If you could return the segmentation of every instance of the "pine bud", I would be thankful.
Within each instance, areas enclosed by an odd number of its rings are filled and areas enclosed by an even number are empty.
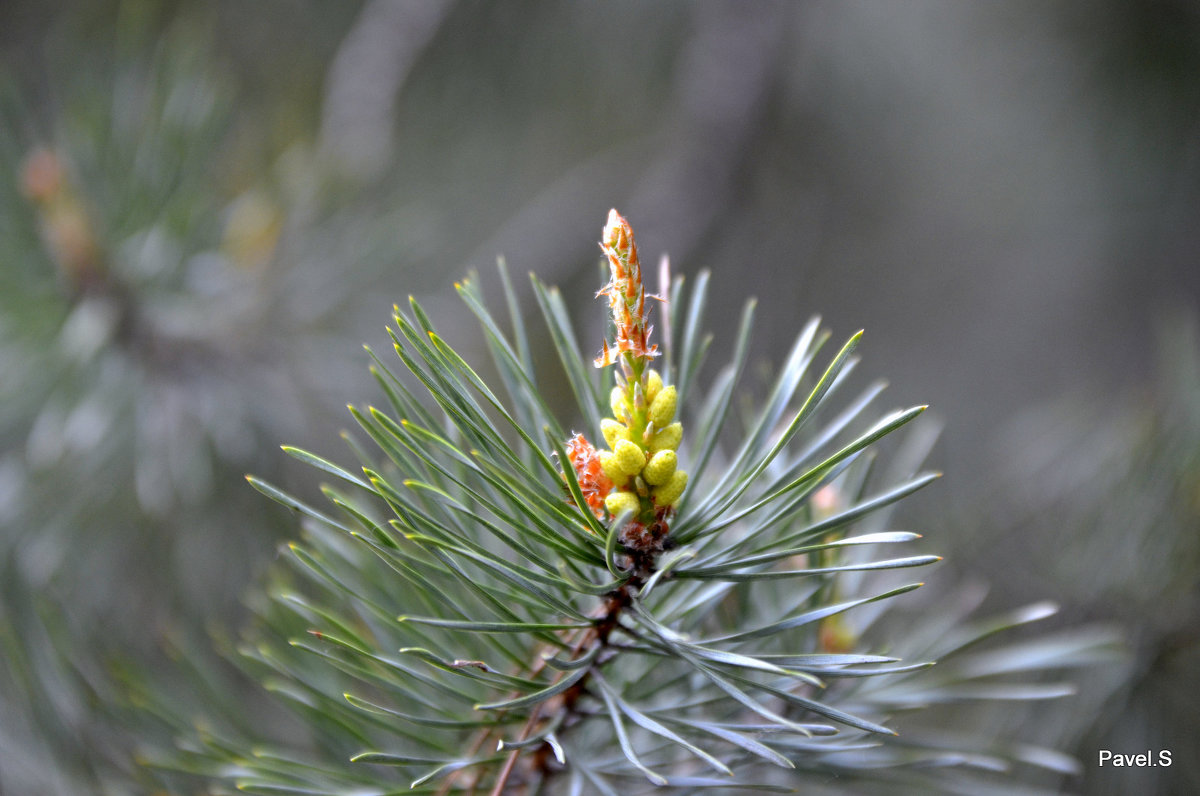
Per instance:
[[[676,422],[656,432],[652,437],[649,443],[649,451],[654,452],[668,450],[677,450],[682,440],[682,427],[681,423]]]
[[[637,495],[631,492],[625,491],[617,491],[608,495],[605,499],[605,505],[611,515],[616,516],[627,510],[635,514],[640,510],[640,501]]]
[[[655,486],[667,483],[672,477],[675,472],[677,464],[677,456],[674,450],[663,450],[656,453],[650,458],[642,472],[642,476],[646,483]]]
[[[652,493],[655,503],[660,506],[673,506],[680,498],[687,484],[688,476],[686,472],[677,469],[667,483],[655,488]]]
[[[657,355],[657,346],[648,343],[650,330],[646,300],[637,249],[630,226],[616,211],[611,210],[603,234],[601,246],[610,266],[611,280],[597,295],[608,296],[616,334],[614,345],[610,346],[606,340],[602,353],[595,361],[596,367],[603,367],[614,363],[626,355],[632,360],[649,358]]]
[[[641,448],[629,440],[619,440],[613,450],[616,466],[626,475],[634,475],[640,472],[646,463],[646,456]]]
[[[619,440],[630,440],[630,431],[625,425],[611,418],[605,418],[601,420],[601,430],[604,438],[609,447],[613,448]]]
[[[653,402],[655,398],[661,390],[663,386],[661,375],[656,370],[650,369],[647,374],[646,378],[645,397],[647,402]]]
[[[671,424],[675,414],[677,402],[677,392],[674,384],[661,389],[651,403],[648,413],[648,418],[657,428],[664,428]]]

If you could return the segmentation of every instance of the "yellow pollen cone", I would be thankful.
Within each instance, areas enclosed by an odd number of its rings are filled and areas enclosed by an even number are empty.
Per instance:
[[[640,508],[640,502],[638,496],[632,492],[624,491],[619,491],[609,494],[605,499],[605,505],[608,510],[614,517],[627,510],[636,514]]]
[[[661,389],[651,403],[648,413],[648,418],[657,428],[664,428],[671,424],[675,414],[677,401],[677,392],[674,384]]]
[[[686,472],[677,469],[667,483],[655,488],[652,493],[655,503],[660,506],[673,506],[680,498],[687,484],[688,476]]]
[[[646,378],[645,397],[648,402],[653,402],[655,398],[661,390],[663,386],[663,382],[659,373],[655,370],[651,369],[648,373]]]
[[[681,423],[676,422],[656,432],[651,439],[649,445],[649,450],[652,452],[667,450],[676,450],[681,442],[682,438],[682,427]]]
[[[642,476],[646,483],[655,486],[665,484],[672,478],[677,466],[677,456],[674,450],[663,450],[656,453],[650,458],[642,472]]]
[[[615,446],[613,451],[617,466],[625,475],[634,475],[640,472],[646,463],[646,456],[640,447],[628,440],[619,440]]]
[[[605,418],[601,420],[601,429],[604,439],[610,448],[614,447],[619,440],[630,440],[630,434],[629,429],[623,424],[611,418]]]
[[[617,461],[616,455],[610,451],[599,451],[598,458],[603,473],[618,487],[622,486],[628,481],[628,474],[621,469]]]
[[[619,421],[628,421],[630,417],[630,409],[625,392],[621,387],[614,387],[610,395],[610,404],[614,417]]]

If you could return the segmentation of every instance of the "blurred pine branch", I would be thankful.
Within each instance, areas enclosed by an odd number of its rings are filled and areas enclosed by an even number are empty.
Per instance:
[[[0,552],[5,596],[0,606],[0,641],[7,650],[0,675],[0,791],[18,793],[136,793],[151,785],[132,763],[132,750],[166,728],[136,707],[154,687],[191,687],[168,673],[165,650],[197,635],[209,620],[238,621],[243,586],[267,560],[283,526],[241,482],[246,469],[283,475],[265,451],[327,410],[325,380],[339,372],[312,367],[344,332],[345,308],[385,269],[395,269],[390,218],[346,211],[361,200],[328,178],[297,143],[275,150],[261,131],[272,109],[238,103],[243,88],[219,62],[203,14],[169,13],[144,2],[123,2],[113,19],[99,12],[86,32],[65,17],[45,34],[49,73],[6,71],[0,78],[0,381]],[[330,273],[330,250],[339,249],[344,270]]]
[[[1200,603],[1195,574],[1200,565],[1200,367],[1200,329],[1193,311],[1174,312],[1160,324],[1151,378],[1125,394],[1072,395],[1028,413],[1006,434],[1020,462],[1007,477],[1005,525],[992,531],[1001,538],[1017,526],[1030,531],[1031,544],[987,552],[1002,565],[1016,559],[1029,562],[1028,577],[1072,607],[1076,618],[1104,619],[1119,626],[1130,647],[1130,661],[1118,672],[1093,672],[1089,700],[1081,704],[1077,721],[1049,723],[1062,743],[1076,747],[1081,755],[1094,756],[1098,749],[1138,748],[1175,749],[1200,732],[1192,684],[1200,670]],[[1190,757],[1177,755],[1171,768],[1127,770],[1088,768],[1085,784],[1088,793],[1189,792],[1200,788],[1200,770]]]

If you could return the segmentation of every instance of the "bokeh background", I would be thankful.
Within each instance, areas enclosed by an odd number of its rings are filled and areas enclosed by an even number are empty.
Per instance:
[[[472,270],[494,288],[498,255],[519,275],[532,270],[573,298],[582,339],[600,341],[596,239],[610,206],[630,218],[646,261],[668,252],[676,273],[709,268],[730,323],[748,294],[760,300],[754,358],[769,363],[810,315],[820,313],[839,338],[866,327],[864,370],[888,376],[896,405],[930,402],[943,429],[932,459],[949,476],[907,508],[907,517],[949,560],[936,575],[944,594],[985,583],[997,607],[1050,598],[1062,603],[1061,626],[1108,623],[1127,639],[1128,658],[1093,675],[1040,728],[1084,760],[1083,773],[1060,784],[1080,793],[1197,792],[1200,653],[1200,7],[1191,2],[655,2],[151,2],[6,0],[0,7],[0,673],[0,794],[138,792],[127,751],[162,728],[113,696],[143,676],[113,677],[126,667],[171,668],[163,649],[244,619],[243,596],[292,527],[240,478],[251,470],[303,493],[316,483],[277,450],[282,441],[335,455],[346,403],[377,400],[359,343],[382,344],[390,304],[417,294],[463,351],[480,342],[450,286]],[[1174,749],[1171,770],[1099,771],[1093,763],[1097,750]]]

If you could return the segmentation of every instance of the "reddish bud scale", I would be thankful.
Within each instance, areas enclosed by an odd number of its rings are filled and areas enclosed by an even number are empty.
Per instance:
[[[605,511],[604,499],[613,490],[613,481],[603,472],[597,451],[582,434],[576,434],[566,442],[566,451],[587,506],[597,518],[603,519]]]
[[[621,530],[620,537],[621,543],[632,556],[646,556],[655,557],[662,552],[669,534],[668,519],[673,511],[670,507],[657,507],[649,523],[638,520],[629,521]]]

